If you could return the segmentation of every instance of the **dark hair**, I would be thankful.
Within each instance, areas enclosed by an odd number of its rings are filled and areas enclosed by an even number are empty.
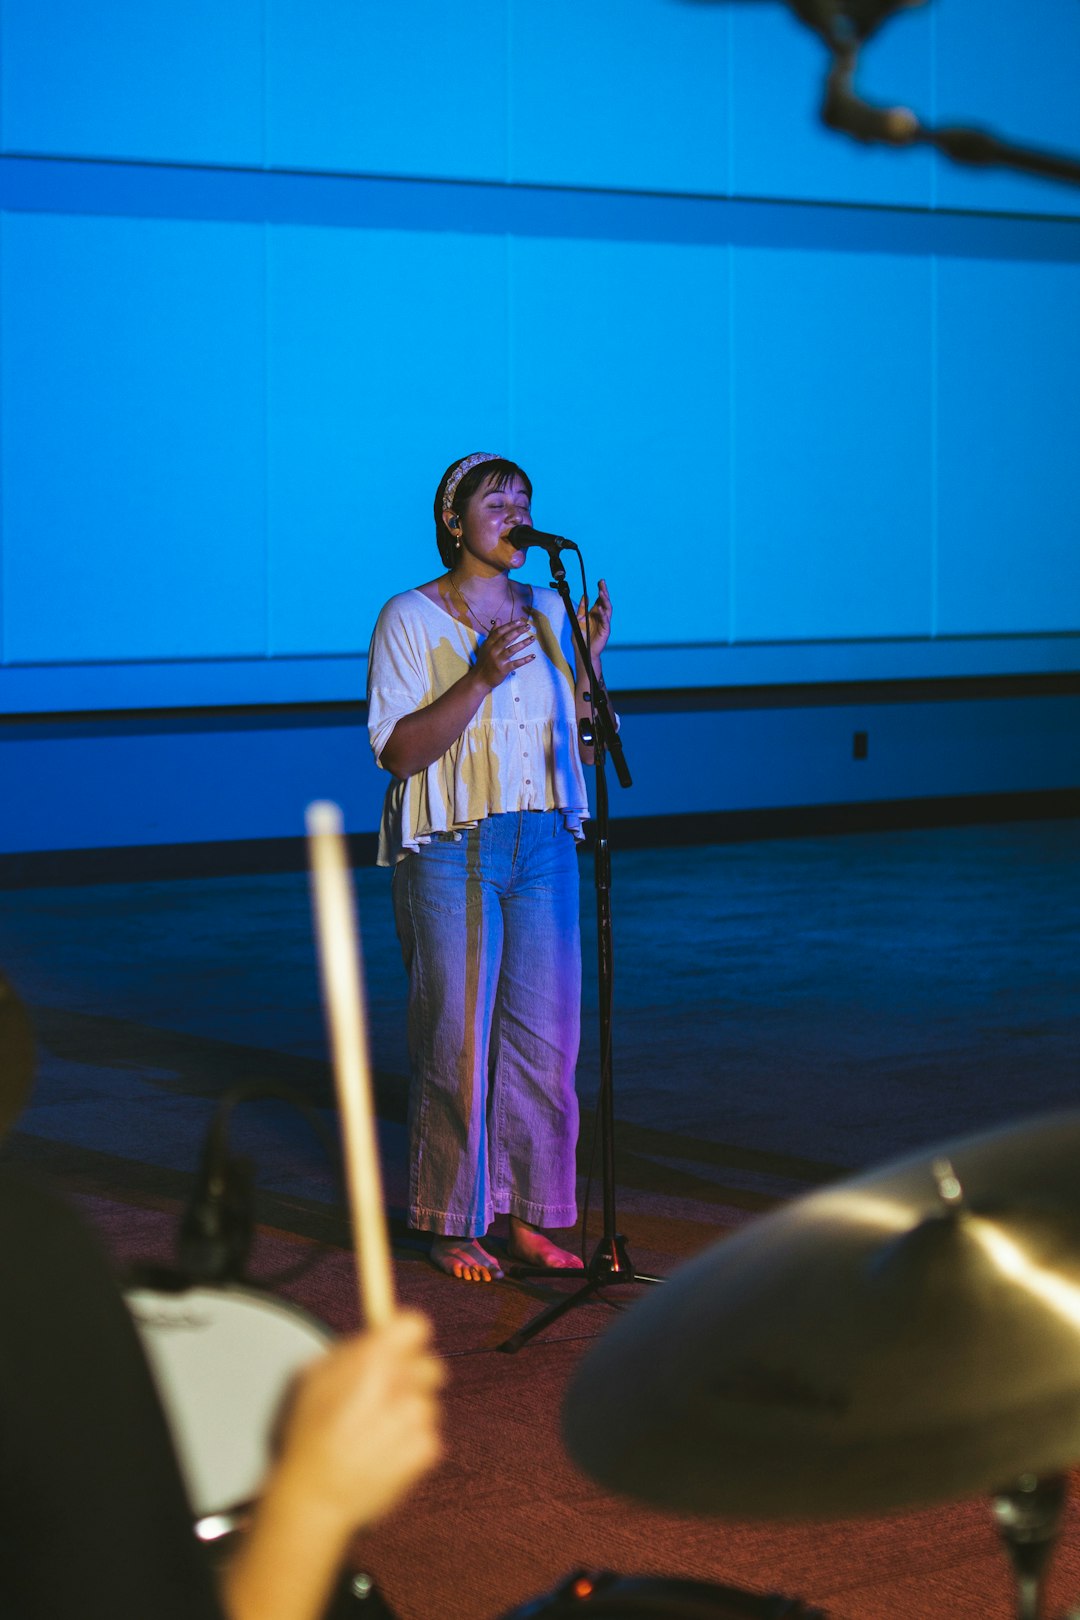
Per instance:
[[[520,466],[507,458],[497,458],[477,465],[466,472],[458,484],[450,510],[461,518],[472,495],[482,486],[489,482],[494,489],[504,489],[516,479],[522,480],[531,501],[532,493],[531,480]],[[446,470],[440,479],[434,502],[434,517],[439,554],[445,568],[453,568],[456,552],[454,539],[443,520],[443,493],[450,475],[464,458],[457,458]]]

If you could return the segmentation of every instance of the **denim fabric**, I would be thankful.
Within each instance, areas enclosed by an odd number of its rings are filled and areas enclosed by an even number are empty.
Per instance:
[[[568,1226],[576,1219],[575,1156],[579,1109],[573,1081],[579,1042],[581,978],[576,844],[560,810],[495,815],[460,833],[440,835],[399,861],[393,879],[395,917],[409,979],[409,1039],[412,1070],[409,1111],[411,1162],[409,1224],[447,1236],[482,1236],[497,1213],[511,1213],[536,1225]]]

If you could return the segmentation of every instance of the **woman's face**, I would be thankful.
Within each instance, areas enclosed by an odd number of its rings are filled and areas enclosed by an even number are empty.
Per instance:
[[[495,488],[489,479],[481,484],[466,503],[459,532],[463,549],[462,561],[468,566],[471,557],[474,571],[504,571],[523,566],[526,554],[509,543],[506,537],[516,525],[532,525],[530,497],[522,480],[516,476],[505,488]]]

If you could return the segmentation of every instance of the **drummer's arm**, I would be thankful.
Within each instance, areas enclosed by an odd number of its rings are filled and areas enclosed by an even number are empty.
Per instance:
[[[310,1503],[302,1485],[295,1489],[287,1477],[273,1477],[244,1542],[225,1572],[222,1597],[229,1620],[315,1620],[326,1612],[348,1540],[348,1532],[339,1524],[310,1510]]]
[[[402,1311],[386,1327],[337,1344],[304,1374],[298,1386],[280,1458],[273,1466],[247,1537],[225,1574],[223,1597],[230,1620],[316,1620],[325,1610],[352,1535],[384,1515],[439,1458],[436,1392],[442,1381],[442,1366],[428,1350],[429,1326],[424,1318]]]

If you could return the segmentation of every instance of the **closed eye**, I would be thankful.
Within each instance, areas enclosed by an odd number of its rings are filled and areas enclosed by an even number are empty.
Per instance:
[[[496,499],[484,502],[491,510],[500,510],[509,506],[516,510],[520,510],[527,515],[531,515],[531,508],[528,504],[523,505],[516,502],[509,501],[502,499]]]

